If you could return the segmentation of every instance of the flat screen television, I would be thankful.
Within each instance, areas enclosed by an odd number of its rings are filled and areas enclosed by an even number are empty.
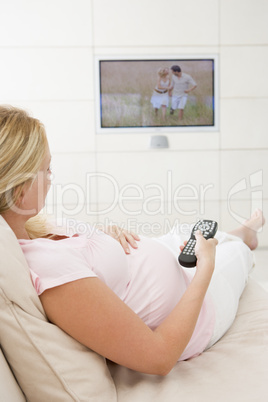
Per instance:
[[[96,103],[97,133],[158,132],[218,131],[218,74],[217,55],[188,55],[175,57],[124,57],[112,56],[106,57],[102,56],[96,57]]]

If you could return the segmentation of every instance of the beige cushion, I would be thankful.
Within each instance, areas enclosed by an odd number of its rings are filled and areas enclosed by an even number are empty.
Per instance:
[[[8,401],[25,402],[25,399],[12,373],[9,367],[7,362],[4,357],[2,352],[0,348],[0,400],[3,401]]]
[[[165,401],[172,402],[209,402],[213,401],[222,402],[228,401],[233,402],[268,402],[268,294],[251,278],[241,298],[239,308],[236,319],[232,326],[222,339],[211,348],[198,357],[177,363],[173,370],[164,378],[137,373],[117,365],[109,364],[117,388],[118,396],[118,401],[131,402],[161,402]]]
[[[32,285],[26,261],[15,236],[2,217],[0,217],[0,342],[3,351],[27,400],[36,402],[59,401],[65,402],[70,401],[107,401],[111,402],[117,400],[115,387],[105,361],[102,357],[83,346],[54,325],[48,322],[39,299]]]

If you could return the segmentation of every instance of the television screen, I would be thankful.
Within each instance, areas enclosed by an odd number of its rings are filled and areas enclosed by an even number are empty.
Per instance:
[[[187,57],[178,58],[130,59],[121,59],[117,58],[109,59],[103,57],[97,59],[98,78],[97,97],[98,132],[143,131],[206,131],[217,130],[217,79],[216,56],[206,57]]]

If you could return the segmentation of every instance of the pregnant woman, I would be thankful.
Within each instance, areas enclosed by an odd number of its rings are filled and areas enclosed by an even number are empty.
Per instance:
[[[182,268],[178,263],[177,257],[184,244],[179,235],[168,234],[158,239],[143,238],[119,229],[107,233],[97,230],[82,235],[78,233],[73,236],[57,234],[57,228],[52,228],[38,214],[43,207],[50,184],[50,153],[44,127],[41,123],[22,110],[12,107],[0,106],[0,213],[15,233],[29,266],[33,283],[49,320],[81,343],[114,362],[144,373],[166,375],[178,361],[196,356],[214,344],[228,329],[235,316],[240,296],[245,286],[249,272],[253,265],[252,250],[257,247],[257,232],[265,222],[261,211],[256,211],[246,223],[229,234],[219,232],[215,239],[205,240],[200,232],[196,234],[196,244],[197,268],[189,270]],[[131,252],[124,252],[129,245]]]

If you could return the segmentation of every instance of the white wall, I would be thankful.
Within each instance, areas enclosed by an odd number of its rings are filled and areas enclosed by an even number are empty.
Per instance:
[[[143,0],[8,0],[1,3],[0,46],[0,102],[13,104],[27,109],[45,123],[53,155],[54,185],[48,199],[47,212],[93,221],[109,219],[144,233],[151,229],[156,235],[165,230],[177,219],[182,223],[205,217],[217,219],[225,230],[233,228],[242,217],[247,217],[255,205],[263,205],[264,211],[268,211],[267,159],[268,155],[268,76],[268,0],[169,0],[163,1]],[[133,55],[176,55],[219,53],[220,77],[220,130],[213,133],[168,133],[170,149],[153,151],[148,149],[149,134],[124,134],[95,135],[95,89],[94,55],[108,54]],[[268,231],[266,228],[261,235],[261,245],[268,245]],[[86,174],[100,172],[113,179],[91,176],[87,183]],[[113,206],[115,189],[119,191],[121,202]],[[174,199],[175,190],[180,198]],[[63,202],[63,210],[58,206]]]

